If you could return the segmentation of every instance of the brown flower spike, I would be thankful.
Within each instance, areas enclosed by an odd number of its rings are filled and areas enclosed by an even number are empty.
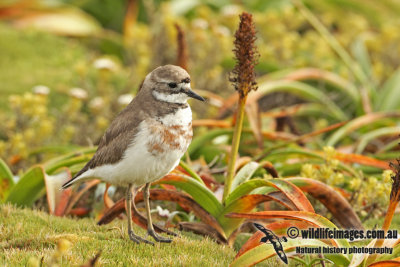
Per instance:
[[[259,55],[255,46],[256,36],[255,26],[252,20],[252,15],[248,13],[244,12],[240,15],[240,20],[239,27],[235,34],[234,48],[233,51],[235,55],[236,63],[235,68],[232,70],[230,80],[239,94],[238,105],[235,120],[235,126],[232,141],[232,145],[230,159],[228,165],[227,174],[224,187],[223,201],[224,203],[231,190],[232,183],[235,172],[235,163],[237,159],[241,133],[243,124],[246,102],[247,96],[250,91],[257,89],[255,78],[254,68],[257,63]]]
[[[185,34],[180,25],[176,23],[175,26],[175,27],[177,31],[177,45],[178,49],[177,54],[177,60],[176,64],[186,70],[188,70],[188,53],[186,44],[185,39]]]
[[[259,54],[255,45],[256,38],[256,32],[253,20],[251,14],[244,12],[240,16],[240,22],[239,27],[235,34],[234,48],[233,51],[235,53],[236,65],[232,72],[232,77],[230,77],[230,80],[233,84],[235,88],[239,93],[241,97],[245,97],[252,90],[257,90],[257,85],[256,85],[254,68],[257,63],[259,56]]]

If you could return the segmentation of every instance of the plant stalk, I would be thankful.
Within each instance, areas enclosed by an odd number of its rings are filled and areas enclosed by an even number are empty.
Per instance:
[[[385,218],[383,223],[382,230],[384,230],[385,236],[386,236],[388,230],[389,230],[395,211],[396,207],[397,207],[398,201],[393,201],[391,200],[389,204]],[[377,239],[376,244],[375,242],[374,248],[378,248],[382,246],[385,240],[386,239]],[[373,262],[374,262],[377,257],[377,254],[373,254],[368,258],[367,263],[369,264]]]
[[[225,201],[231,190],[233,179],[235,172],[235,164],[237,159],[239,146],[243,123],[245,111],[245,107],[247,95],[243,96],[239,96],[237,115],[236,122],[232,139],[232,145],[229,163],[228,165],[227,176],[225,180],[224,190],[222,202],[226,202]]]

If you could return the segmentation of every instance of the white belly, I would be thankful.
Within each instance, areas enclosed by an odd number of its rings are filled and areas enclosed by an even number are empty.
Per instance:
[[[88,177],[96,177],[111,184],[122,185],[132,184],[138,186],[160,179],[174,169],[178,165],[180,160],[190,143],[192,135],[191,123],[181,127],[174,126],[167,129],[154,121],[144,121],[139,126],[140,129],[134,140],[125,153],[122,160],[114,164],[110,164],[90,169],[83,174],[81,178]]]

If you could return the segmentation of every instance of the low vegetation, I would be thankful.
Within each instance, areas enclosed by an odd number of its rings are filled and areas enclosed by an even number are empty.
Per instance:
[[[179,236],[174,238],[173,245],[156,243],[155,247],[134,244],[126,235],[126,222],[119,219],[108,225],[98,226],[93,219],[82,219],[62,218],[50,215],[46,212],[36,211],[29,209],[20,209],[8,204],[0,206],[0,266],[40,266],[41,261],[46,266],[51,266],[51,263],[56,263],[60,266],[78,266],[89,263],[98,254],[100,255],[97,261],[101,266],[109,265],[118,266],[209,266],[226,266],[233,260],[235,253],[233,249],[225,245],[219,245],[208,238],[203,238],[187,232],[179,232]],[[146,235],[145,231],[138,228],[134,229],[141,235]]]
[[[1,265],[53,263],[79,265],[95,260],[101,263],[152,265],[251,265],[262,262],[268,266],[280,263],[271,246],[261,245],[251,222],[257,221],[281,236],[290,226],[371,229],[398,228],[399,222],[395,215],[399,199],[399,135],[400,103],[396,97],[400,82],[398,50],[400,35],[397,30],[399,5],[390,0],[376,2],[359,0],[339,1],[247,1],[239,6],[232,1],[186,1],[189,5],[183,5],[178,1],[128,1],[124,4],[109,0],[103,3],[107,8],[99,12],[97,1],[89,0],[79,5],[61,0],[57,8],[44,3],[0,4],[0,32],[7,41],[0,43],[1,50],[8,52],[0,58],[1,99],[0,104],[0,215]],[[207,99],[208,107],[194,105],[194,138],[179,167],[151,187],[151,199],[158,223],[164,226],[193,232],[206,238],[183,232],[171,246],[158,244],[156,250],[149,246],[136,246],[124,237],[125,229],[119,218],[125,216],[121,189],[95,181],[85,182],[79,189],[58,191],[61,184],[72,177],[92,157],[100,137],[114,116],[129,103],[147,72],[157,65],[175,63],[189,70],[195,90]],[[399,262],[399,240],[388,243],[368,241],[354,245],[392,246],[395,254],[380,256],[354,255],[324,256],[325,265],[366,265],[386,261]],[[286,252],[295,246],[329,245],[347,247],[352,245],[347,240],[332,240],[328,244],[321,240],[289,242]],[[298,262],[304,265],[319,261],[318,255],[307,256],[288,254],[290,263]],[[134,214],[134,222],[141,227],[146,226],[142,214]],[[51,28],[39,23],[49,15],[54,20]],[[67,29],[61,21],[80,21]],[[21,7],[25,12],[11,17]],[[143,196],[139,193],[135,201],[140,203]],[[31,211],[27,207],[46,211]]]

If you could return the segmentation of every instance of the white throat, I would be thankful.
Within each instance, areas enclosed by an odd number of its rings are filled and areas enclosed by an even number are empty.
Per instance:
[[[167,94],[159,92],[155,90],[153,90],[152,93],[155,98],[160,101],[168,102],[169,103],[173,103],[186,104],[188,99],[188,97],[185,93]]]
[[[185,127],[191,124],[192,120],[192,113],[189,104],[186,108],[178,109],[175,113],[169,114],[159,118],[159,122],[160,120],[164,125],[169,126],[185,126]]]

